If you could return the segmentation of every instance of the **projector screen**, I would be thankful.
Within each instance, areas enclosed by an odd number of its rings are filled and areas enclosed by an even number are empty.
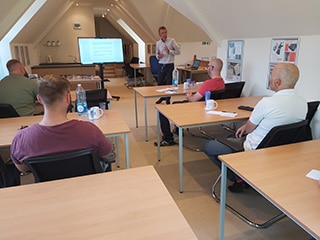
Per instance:
[[[115,63],[124,63],[123,49],[122,40],[121,38],[86,38],[78,37],[78,44],[80,60],[81,64],[94,64]]]

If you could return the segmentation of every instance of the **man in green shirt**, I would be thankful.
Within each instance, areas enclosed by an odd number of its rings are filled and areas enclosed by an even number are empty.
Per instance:
[[[13,59],[7,62],[7,68],[9,72],[9,75],[3,78],[0,82],[0,103],[4,103],[11,104],[20,116],[24,116],[33,115],[36,107],[37,87],[36,81],[28,78],[28,75],[22,63],[19,60]]]

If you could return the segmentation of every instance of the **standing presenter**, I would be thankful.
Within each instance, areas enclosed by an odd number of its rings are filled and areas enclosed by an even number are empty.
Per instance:
[[[167,35],[167,30],[165,26],[160,26],[158,30],[159,36],[160,36],[160,40],[156,42],[156,56],[159,61],[159,66],[158,85],[170,85],[172,82],[172,73],[174,69],[174,63],[175,55],[179,55],[180,53],[180,48],[177,44],[175,40],[172,38],[168,38]],[[170,97],[161,97],[160,99],[156,101],[156,105],[162,103],[162,101],[166,100],[166,104],[170,104]]]

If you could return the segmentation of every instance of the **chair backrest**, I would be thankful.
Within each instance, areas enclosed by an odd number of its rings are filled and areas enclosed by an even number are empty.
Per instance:
[[[287,144],[305,141],[309,140],[307,130],[309,126],[308,120],[304,120],[299,122],[277,126],[272,128],[269,132],[260,143],[257,148],[257,149]],[[229,137],[220,137],[216,139],[222,143],[230,147],[234,152],[238,152],[243,151],[243,146],[242,142],[238,141],[231,141]]]
[[[225,91],[225,89],[223,90],[215,91],[211,91],[210,99],[219,100],[219,99],[223,99],[223,95]]]
[[[129,62],[132,63],[139,63],[139,57],[132,57],[131,61]]]
[[[19,117],[19,115],[16,111],[12,106],[12,105],[4,103],[0,104],[0,118],[18,117]]]
[[[34,176],[36,182],[40,182],[80,176],[92,174],[99,173],[103,172],[100,162],[100,158],[98,155],[96,148],[87,149],[69,152],[60,153],[44,156],[34,157],[24,160],[24,162],[29,168],[32,172]]]
[[[320,103],[320,101],[313,101],[311,102],[306,103],[308,104],[308,109],[307,113],[306,118],[309,122],[309,125],[313,117],[317,110]]]
[[[245,85],[245,81],[241,81],[239,82],[229,83],[225,84],[225,90],[221,97],[223,99],[232,98],[236,98],[240,97],[244,86]]]
[[[313,139],[312,132],[310,124],[314,115],[316,112],[318,108],[320,101],[314,101],[306,103],[308,104],[308,110],[306,116],[307,121],[308,119],[309,126],[307,130],[308,138],[309,140]]]
[[[211,91],[210,99],[219,100],[217,99],[222,99],[222,94],[224,93],[225,89],[221,90]],[[203,98],[199,101],[203,101],[205,100],[205,96],[203,96]]]
[[[269,132],[264,138],[258,146],[257,149],[287,144],[300,142],[309,140],[308,138],[307,129],[309,125],[309,124],[308,120],[304,120],[299,122],[288,124],[277,126],[272,128]]]
[[[12,162],[12,164],[5,164],[3,161],[2,157],[0,155],[0,188],[8,187],[12,186],[16,186],[20,185],[20,172],[15,166]]]
[[[87,107],[89,108],[93,106],[99,106],[100,101],[101,102],[105,102],[106,104],[106,109],[108,109],[108,105],[109,101],[107,101],[107,89],[96,89],[94,90],[87,90],[86,93]]]
[[[155,55],[151,55],[149,58],[150,65],[150,69],[152,74],[156,79],[157,81],[159,70],[159,61],[156,57]]]

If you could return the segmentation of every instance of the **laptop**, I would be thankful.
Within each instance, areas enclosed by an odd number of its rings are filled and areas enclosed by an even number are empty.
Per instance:
[[[202,60],[195,59],[193,63],[193,64],[189,69],[193,70],[197,70],[199,68],[201,61]]]

